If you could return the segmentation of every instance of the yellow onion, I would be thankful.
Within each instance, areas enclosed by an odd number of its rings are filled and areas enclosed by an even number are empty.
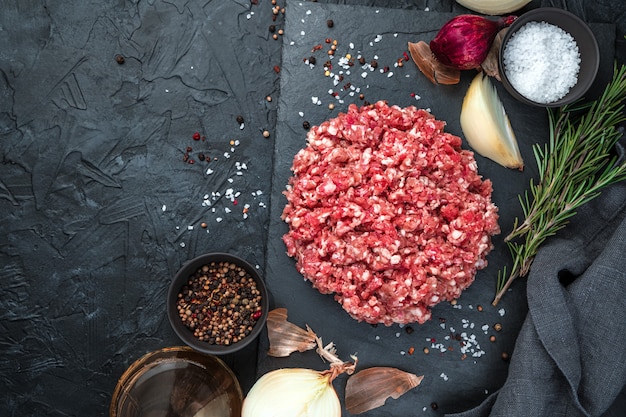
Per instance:
[[[483,73],[478,73],[474,78],[469,87],[464,98],[460,118],[460,122],[463,133],[469,144],[475,152],[498,163],[504,167],[522,170],[524,165],[519,149],[515,135],[503,105],[499,99],[495,88],[491,83],[488,76]]]
[[[487,56],[496,34],[503,28],[509,25],[515,20],[517,16],[508,16],[494,20],[476,15],[464,14],[455,17],[444,24],[430,44],[430,49],[439,62],[460,70],[465,70],[478,68]]]
[[[532,0],[455,0],[461,5],[471,10],[481,13],[491,15],[499,15],[516,11],[528,4]]]
[[[286,368],[272,371],[264,375],[254,384],[244,401],[241,417],[341,417],[340,401],[332,384],[333,372],[322,372],[301,368]]]

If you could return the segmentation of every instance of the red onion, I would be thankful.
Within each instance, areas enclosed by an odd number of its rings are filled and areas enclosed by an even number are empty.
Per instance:
[[[446,23],[430,43],[430,48],[437,59],[444,64],[462,70],[478,68],[487,56],[491,45],[499,30],[511,24],[517,16],[509,16],[494,20],[475,15],[466,14],[457,16]]]

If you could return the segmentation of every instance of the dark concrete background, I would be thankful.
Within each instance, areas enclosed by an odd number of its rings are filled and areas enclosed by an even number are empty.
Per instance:
[[[274,41],[268,27],[286,28],[282,13],[273,21],[270,0],[146,1],[74,1],[0,0],[0,237],[0,416],[107,416],[111,395],[123,370],[146,352],[180,343],[167,322],[164,305],[168,283],[183,262],[207,251],[226,251],[241,255],[266,275],[277,304],[283,304],[283,287],[272,289],[277,269],[292,266],[282,262],[281,227],[275,216],[282,203],[276,197],[284,179],[284,167],[303,140],[300,120],[287,110],[298,103],[297,51],[287,47],[300,36],[297,29]],[[495,319],[509,322],[499,345],[492,347],[475,369],[451,354],[419,360],[431,372],[428,396],[415,391],[412,403],[416,415],[436,415],[480,402],[475,390],[495,389],[506,375],[506,363],[496,360],[501,350],[510,349],[525,308],[523,283],[508,296],[509,312],[503,317],[494,309],[479,319],[491,324]],[[395,22],[402,21],[404,37],[411,35],[410,17],[432,12],[434,31],[438,12],[457,14],[466,11],[451,1],[327,1],[321,1],[337,13],[334,38],[350,39],[363,28],[340,24],[370,12],[352,6],[394,7],[408,12],[389,11],[394,20],[374,18],[370,33],[395,31]],[[620,0],[591,2],[532,2],[529,8],[542,4],[568,8],[596,25],[605,49],[614,49],[624,63],[625,7]],[[306,317],[294,312],[297,323],[317,324],[333,338],[335,317],[340,324],[343,312],[332,302],[309,289],[300,293],[301,282],[295,282],[292,290],[304,306],[323,304],[324,310]],[[253,345],[240,354],[225,357],[247,391],[256,377],[257,353]],[[419,101],[458,131],[455,113],[463,93],[457,90],[448,98]],[[403,68],[414,78],[372,81],[371,99],[405,87],[408,81],[420,79],[416,68]],[[345,342],[361,337],[366,342],[394,334],[399,329],[375,329],[354,323]],[[463,304],[466,309],[476,300],[486,306],[491,301],[492,281],[471,288]],[[441,335],[440,323],[434,321],[413,333],[415,338]],[[442,309],[449,320],[478,320],[475,312]],[[311,113],[311,123],[318,123],[327,115],[318,110]],[[512,117],[535,119],[536,113],[510,112]],[[305,357],[288,363],[312,365],[315,358]],[[371,356],[365,363],[383,364],[389,360]],[[394,410],[392,406],[367,415],[383,416]],[[182,161],[188,146],[195,164]],[[405,350],[405,338],[401,342],[384,345]],[[276,364],[265,363],[262,350],[260,372]],[[210,162],[197,160],[199,151],[210,156]],[[450,374],[450,382],[444,384],[439,372]],[[439,411],[430,410],[431,400],[441,404]],[[324,79],[314,88],[329,89]],[[455,372],[462,378],[470,384],[451,378]],[[240,114],[244,119],[243,129],[236,119]],[[483,369],[495,369],[493,376],[485,374]],[[124,64],[117,63],[116,55],[124,56]],[[405,96],[397,104],[411,104]],[[204,138],[193,140],[196,131]]]

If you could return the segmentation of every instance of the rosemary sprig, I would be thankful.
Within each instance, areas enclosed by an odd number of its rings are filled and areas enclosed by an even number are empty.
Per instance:
[[[498,274],[497,291],[492,304],[496,306],[516,278],[526,276],[541,244],[566,226],[579,207],[598,196],[604,187],[626,179],[626,163],[617,164],[617,157],[612,150],[622,134],[618,129],[618,125],[626,120],[624,105],[626,98],[626,66],[615,66],[612,79],[606,87],[601,97],[594,101],[586,103],[579,102],[548,111],[550,131],[549,142],[543,146],[537,144],[532,147],[540,175],[536,184],[531,178],[529,189],[519,198],[525,220],[520,224],[516,218],[511,232],[505,239],[513,259],[513,264],[509,272],[505,269]]]

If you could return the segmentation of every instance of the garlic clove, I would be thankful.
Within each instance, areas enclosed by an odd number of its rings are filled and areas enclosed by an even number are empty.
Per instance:
[[[319,372],[314,370],[301,368],[286,368],[272,371],[259,378],[250,390],[243,403],[241,417],[341,417],[341,405],[335,390],[332,385],[332,372]]]
[[[518,10],[528,4],[532,0],[455,0],[461,5],[473,11],[489,15],[499,15],[513,12]]]
[[[346,385],[346,407],[351,414],[357,414],[365,412],[384,405],[386,399],[390,397],[394,399],[398,398],[408,391],[418,386],[423,379],[423,376],[418,376],[395,368],[387,367],[372,367],[358,372],[349,378]]]
[[[494,87],[489,80],[488,76],[481,72],[476,75],[472,81],[464,98],[460,118],[460,124],[466,139],[475,152],[498,163],[504,167],[522,170],[524,165],[519,149],[517,141],[508,117]]]

